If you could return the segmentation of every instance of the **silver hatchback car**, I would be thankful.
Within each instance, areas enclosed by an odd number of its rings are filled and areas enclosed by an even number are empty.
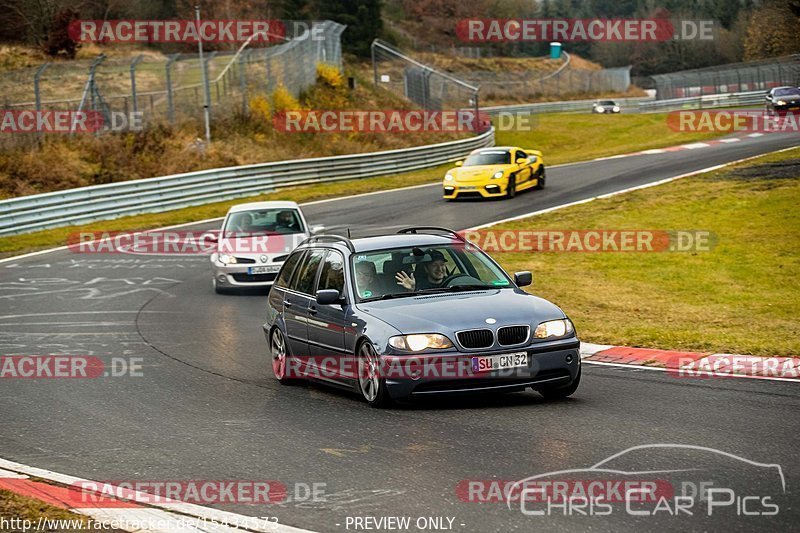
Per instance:
[[[309,227],[301,210],[296,202],[284,201],[271,201],[241,204],[230,208],[225,218],[220,232],[217,236],[217,249],[210,257],[213,273],[213,288],[218,293],[228,293],[237,289],[272,285],[283,263],[290,252],[304,240],[323,228],[319,226]]]

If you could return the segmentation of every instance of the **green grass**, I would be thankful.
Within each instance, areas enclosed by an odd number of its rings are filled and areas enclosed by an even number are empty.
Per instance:
[[[721,136],[715,133],[703,133],[675,132],[667,126],[667,114],[637,114],[595,115],[588,112],[583,114],[570,114],[564,113],[533,115],[531,121],[532,131],[498,131],[496,135],[496,145],[509,145],[542,150],[547,165],[585,160],[643,150],[693,142]]]
[[[797,237],[800,232],[800,149],[794,149],[721,170],[493,227],[492,229],[537,229],[570,230],[593,229],[708,230],[716,236],[717,244],[708,252],[608,253],[555,252],[501,253],[494,255],[508,271],[530,270],[535,274],[531,291],[557,303],[572,317],[583,340],[594,343],[763,355],[800,355],[800,321],[796,320],[800,301],[800,260]],[[742,177],[743,173],[759,173],[759,177]]]

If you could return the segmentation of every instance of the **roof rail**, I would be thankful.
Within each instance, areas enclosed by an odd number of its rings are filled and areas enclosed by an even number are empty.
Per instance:
[[[316,235],[308,238],[302,241],[298,246],[301,246],[308,243],[320,242],[324,239],[331,241],[340,242],[344,243],[351,252],[355,253],[355,249],[350,239],[337,235]]]
[[[421,231],[424,233],[428,233],[432,230],[443,232],[448,234],[463,242],[466,242],[465,238],[460,234],[453,230],[446,228],[434,226],[416,226],[402,229],[397,232],[399,234],[416,234],[422,232],[419,230],[428,230],[426,231]]]

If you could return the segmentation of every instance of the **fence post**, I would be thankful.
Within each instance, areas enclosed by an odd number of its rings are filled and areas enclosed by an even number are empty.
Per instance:
[[[173,96],[171,77],[171,68],[173,63],[179,58],[180,54],[174,54],[169,56],[165,67],[166,73],[167,104],[168,108],[168,119],[171,124],[174,124],[175,118]]]
[[[35,104],[35,108],[38,115],[41,111],[41,103],[40,84],[40,80],[42,75],[45,70],[50,64],[46,62],[37,69],[34,76],[34,84]],[[43,134],[40,128],[38,134],[40,140]]]
[[[106,57],[104,54],[101,54],[95,58],[89,68],[88,78],[86,82],[80,103],[77,112],[83,111],[87,96],[91,97],[92,110],[94,110],[95,86],[94,75],[95,77],[95,71],[98,65],[103,62]],[[75,120],[74,118],[70,128],[70,135],[74,135],[75,124]]]
[[[250,54],[252,50],[248,49],[242,53],[239,57],[239,72],[240,88],[242,95],[242,113],[245,117],[248,113],[247,96],[247,91],[246,87],[247,83],[246,78],[246,71],[245,60]]]
[[[143,55],[140,55],[133,59],[130,65],[130,77],[131,81],[132,101],[132,108],[134,115],[138,110],[137,102],[136,85],[136,67],[141,60],[143,59]]]
[[[374,85],[377,86],[378,82],[377,66],[376,59],[375,49],[376,41],[371,42],[371,51],[373,71],[373,75]]]

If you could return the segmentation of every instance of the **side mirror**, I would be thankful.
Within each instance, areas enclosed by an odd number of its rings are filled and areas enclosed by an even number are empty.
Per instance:
[[[338,290],[334,289],[326,289],[317,291],[316,296],[316,302],[321,305],[329,305],[339,303],[341,302],[340,294]]]
[[[456,163],[455,161],[455,166],[457,167],[461,167],[463,165],[463,161],[457,161]]]
[[[519,158],[515,161],[518,165],[522,165],[526,163],[528,163],[528,159],[524,158]]]
[[[309,229],[311,235],[315,235],[323,233],[326,229],[324,225],[311,225]]]
[[[523,272],[518,272],[514,274],[514,281],[516,285],[520,287],[527,286],[532,284],[532,273],[529,271],[521,271]]]
[[[538,157],[534,155],[533,155],[529,157],[529,160],[532,165],[538,161]]]

